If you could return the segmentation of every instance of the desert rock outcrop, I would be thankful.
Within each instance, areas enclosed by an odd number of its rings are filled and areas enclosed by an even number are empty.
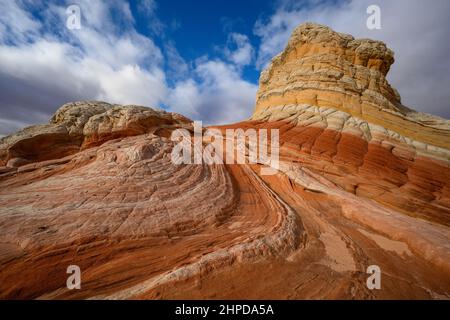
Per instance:
[[[304,23],[295,30],[286,48],[261,75],[255,111],[251,119],[236,124],[214,127],[218,129],[279,129],[280,164],[276,175],[260,175],[261,164],[174,164],[170,157],[175,143],[169,138],[174,129],[183,128],[192,131],[192,121],[180,115],[143,107],[111,105],[99,102],[76,102],[61,107],[46,125],[32,126],[0,140],[0,298],[69,299],[73,298],[148,299],[174,298],[275,299],[335,298],[348,299],[380,299],[401,298],[450,299],[450,125],[448,120],[415,112],[401,104],[400,95],[387,83],[386,76],[394,60],[393,53],[380,41],[358,40],[320,25]],[[82,273],[82,290],[66,289],[66,267],[73,264],[80,266]],[[383,285],[380,290],[371,290],[366,286],[367,268],[372,265],[380,266]]]
[[[386,75],[394,61],[394,54],[383,42],[366,39],[355,39],[349,35],[336,32],[325,26],[307,23],[298,27],[293,33],[285,50],[273,59],[269,66],[261,75],[254,118],[260,119],[268,109],[275,111],[273,107],[289,105],[308,105],[335,109],[357,118],[396,132],[421,142],[450,149],[449,121],[438,117],[418,114],[401,104],[399,93],[388,84]]]
[[[116,137],[133,136],[158,130],[160,135],[165,131],[175,128],[179,128],[189,126],[190,120],[179,114],[162,111],[156,111],[152,109],[138,106],[123,106],[113,105],[103,102],[80,101],[66,104],[59,108],[50,120],[49,124],[30,126],[14,134],[0,139],[0,165],[7,165],[9,160],[18,158],[24,160],[9,163],[10,167],[29,162],[48,160],[65,156],[91,146],[100,144]]]

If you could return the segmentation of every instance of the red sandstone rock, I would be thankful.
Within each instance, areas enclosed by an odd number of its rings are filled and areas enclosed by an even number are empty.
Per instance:
[[[136,298],[143,299],[166,298],[301,299],[305,298],[384,299],[388,298],[431,299],[450,299],[450,140],[448,120],[416,113],[401,105],[399,95],[384,79],[394,58],[392,52],[382,43],[339,34],[326,27],[307,24],[296,30],[286,49],[263,74],[256,110],[251,120],[217,128],[280,129],[280,166],[277,175],[262,176],[257,164],[231,165],[175,165],[169,157],[174,144],[169,138],[173,129],[180,128],[191,130],[190,120],[180,115],[136,106],[120,106],[97,102],[77,102],[60,107],[47,125],[29,127],[0,141],[0,298]],[[82,271],[82,290],[66,289],[67,265],[78,264]],[[382,290],[369,290],[366,285],[368,265],[379,265],[382,271]],[[328,68],[340,60],[341,71]],[[349,97],[342,100],[332,92],[340,92]],[[327,105],[332,96],[342,103]],[[366,117],[359,117],[357,110],[367,110]],[[295,99],[296,103],[281,103],[282,99]],[[283,79],[296,79],[297,84],[285,83]],[[355,93],[364,103],[352,101]],[[370,90],[361,90],[361,84],[368,84]]]

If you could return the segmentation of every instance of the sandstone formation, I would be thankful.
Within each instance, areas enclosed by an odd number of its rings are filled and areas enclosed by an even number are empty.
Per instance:
[[[82,101],[63,105],[51,118],[49,124],[32,126],[26,128],[14,134],[0,139],[0,166],[16,167],[27,162],[48,160],[63,157],[77,152],[85,148],[96,145],[117,137],[133,136],[158,130],[159,134],[170,129],[189,126],[190,120],[181,115],[137,106],[124,106],[112,105],[102,102],[92,102]]]
[[[399,93],[389,85],[385,77],[391,65],[394,61],[393,52],[382,42],[365,39],[355,39],[349,35],[338,33],[325,26],[308,23],[300,26],[293,33],[285,50],[273,59],[271,64],[261,75],[254,118],[259,118],[264,111],[275,106],[292,105],[308,105],[320,107],[333,108],[358,118],[409,137],[421,142],[450,149],[449,121],[436,117],[419,115],[401,104]]]
[[[222,298],[229,299],[303,299],[307,298],[376,299],[450,299],[450,124],[448,120],[415,112],[401,104],[400,96],[387,82],[386,75],[394,60],[392,51],[381,42],[355,39],[315,24],[303,24],[295,30],[286,48],[262,74],[255,111],[251,119],[236,124],[215,127],[220,130],[233,129],[280,129],[280,166],[276,175],[260,175],[261,164],[173,164],[170,155],[175,143],[169,138],[173,129],[182,128],[192,131],[192,121],[180,115],[138,106],[120,106],[97,102],[78,102],[61,106],[47,125],[33,126],[0,140],[0,298],[72,299],[77,298],[122,299]],[[82,272],[82,290],[66,289],[67,265],[79,265]],[[366,286],[367,266],[378,265],[382,271],[381,290],[371,290]]]

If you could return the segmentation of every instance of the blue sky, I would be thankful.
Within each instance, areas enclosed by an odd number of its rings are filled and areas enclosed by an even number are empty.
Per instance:
[[[259,74],[269,61],[284,48],[293,29],[300,24],[307,21],[325,24],[338,31],[384,41],[395,51],[396,61],[387,78],[400,92],[404,104],[420,111],[450,118],[450,45],[448,40],[450,24],[447,14],[450,10],[450,0],[437,0],[430,2],[418,0],[296,0],[227,0],[150,0],[136,1],[114,0],[105,1],[93,0],[50,1],[38,0],[0,0],[0,113],[0,135],[8,134],[26,125],[47,122],[50,116],[63,103],[76,100],[104,100],[112,103],[144,105],[181,113],[195,120],[202,120],[206,123],[228,123],[242,120],[250,116],[254,106]],[[371,4],[378,4],[381,9],[382,30],[370,30],[366,28],[367,8]],[[81,30],[66,29],[67,6],[77,4],[81,11]]]
[[[259,38],[253,34],[254,23],[260,18],[267,15],[274,9],[273,2],[254,0],[239,1],[235,0],[200,1],[201,5],[195,5],[196,2],[177,0],[175,1],[160,1],[157,5],[157,13],[160,18],[166,25],[164,37],[157,40],[162,45],[167,38],[173,39],[181,55],[187,60],[193,60],[204,55],[216,56],[220,57],[220,51],[216,48],[227,42],[228,34],[234,32],[247,35],[253,46],[257,45]],[[147,19],[138,12],[135,2],[131,9],[136,11],[138,17],[137,22],[137,27],[140,32],[145,33],[148,31]],[[256,82],[260,73],[250,71],[257,70],[253,67],[247,69],[249,78]]]

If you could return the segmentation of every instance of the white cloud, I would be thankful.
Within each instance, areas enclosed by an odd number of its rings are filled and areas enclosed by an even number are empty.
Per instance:
[[[118,0],[104,2],[79,0],[82,17],[82,29],[72,31],[65,28],[66,8],[58,5],[35,4],[46,19],[40,21],[27,12],[31,2],[0,1],[0,134],[8,133],[24,125],[45,122],[60,104],[70,101],[85,99],[99,99],[115,103],[163,106],[205,123],[228,123],[245,119],[251,114],[258,86],[242,78],[242,69],[255,63],[260,68],[284,48],[293,29],[302,22],[311,21],[327,24],[339,31],[359,36],[384,40],[396,53],[396,60],[389,77],[394,86],[398,88],[405,104],[427,112],[449,115],[450,86],[450,46],[446,40],[449,24],[446,15],[450,8],[450,3],[438,0],[425,4],[417,0],[405,1],[378,1],[381,8],[382,28],[379,32],[366,29],[366,10],[369,0],[356,1],[352,0],[332,5],[320,0],[315,0],[300,6],[294,1],[284,0],[269,19],[257,21],[254,32],[262,39],[256,55],[247,35],[230,32],[227,43],[222,46],[223,59],[204,57],[195,61],[184,61],[174,43],[161,34],[163,44],[161,48],[151,38],[136,32],[134,19],[128,3]],[[152,0],[142,2],[140,11],[152,18],[150,28],[153,34],[164,31],[164,26],[156,14],[156,3]]]
[[[138,6],[139,10],[140,10],[148,15],[154,15],[156,11],[157,7],[155,0],[140,0]]]
[[[178,80],[181,78],[187,78],[189,70],[189,66],[187,62],[182,58],[175,46],[173,42],[169,41],[165,45],[165,54],[166,58],[167,72],[169,77],[174,80]]]
[[[147,19],[147,28],[155,34],[159,34],[162,35],[164,30],[167,26],[161,21],[157,15],[157,10],[158,6],[155,0],[140,0],[138,3],[138,9],[141,13],[145,15]]]
[[[194,69],[195,75],[199,78],[199,82],[191,79],[178,83],[170,95],[168,103],[172,106],[171,110],[182,113],[191,118],[197,120],[203,120],[206,124],[217,123],[223,124],[235,122],[246,119],[251,115],[252,109],[256,97],[257,86],[242,79],[237,67],[219,60],[210,60],[200,59]]]
[[[196,120],[200,120],[201,118],[199,107],[202,103],[202,94],[200,91],[199,85],[192,79],[188,79],[178,83],[173,90],[171,90],[170,96],[168,101],[172,111],[184,114],[190,118]]]
[[[323,1],[314,0],[297,6],[295,1],[285,1],[281,2],[275,13],[266,20],[260,20],[256,23],[254,31],[261,39],[257,57],[257,66],[262,69],[270,59],[284,48],[294,28],[304,22],[313,22],[325,24],[340,32],[348,33],[358,37],[372,38],[384,41],[395,53],[396,62],[392,67],[388,77],[393,86],[397,88],[401,94],[403,103],[419,111],[432,113],[450,118],[450,93],[448,89],[450,85],[450,43],[448,39],[450,2],[445,0],[426,1],[418,0],[398,0],[394,1],[382,0],[374,2],[381,7],[381,30],[369,30],[366,26],[367,15],[366,10],[369,5],[374,4],[373,0],[355,0],[345,1],[333,4]]]
[[[244,66],[248,65],[252,62],[254,55],[254,50],[247,36],[242,34],[236,33],[230,33],[228,39],[227,47],[225,49],[225,55],[228,60],[239,66]]]
[[[0,41],[12,41],[23,42],[30,38],[34,38],[41,27],[41,23],[33,19],[27,12],[22,10],[15,1],[0,1]]]

